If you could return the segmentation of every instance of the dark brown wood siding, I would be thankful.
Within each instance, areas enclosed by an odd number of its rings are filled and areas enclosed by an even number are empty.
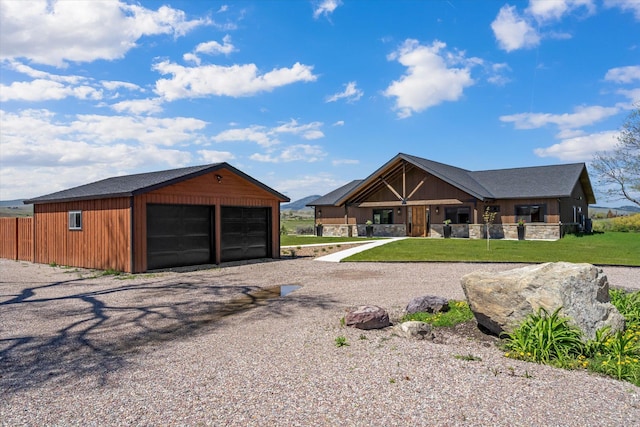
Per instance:
[[[110,269],[127,272],[131,272],[130,219],[130,198],[112,198],[95,200],[39,204],[34,205],[35,236],[34,261],[40,263],[53,263],[70,266],[103,269]],[[69,230],[69,211],[82,211],[82,230]]]
[[[214,229],[216,263],[220,263],[220,238],[221,234],[220,223],[221,213],[220,206],[266,207],[271,209],[271,227],[272,245],[271,252],[274,257],[279,257],[280,249],[279,231],[280,225],[279,215],[280,211],[280,201],[271,193],[226,169],[222,169],[210,173],[134,197],[134,272],[143,272],[147,270],[147,256],[146,249],[147,241],[146,206],[151,203],[159,204],[204,205],[214,206],[215,230]],[[215,175],[219,175],[223,178],[219,183]]]

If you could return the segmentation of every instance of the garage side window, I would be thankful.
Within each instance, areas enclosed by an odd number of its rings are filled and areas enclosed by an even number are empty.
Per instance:
[[[82,230],[82,211],[69,211],[69,216],[68,214],[69,220],[69,230]]]

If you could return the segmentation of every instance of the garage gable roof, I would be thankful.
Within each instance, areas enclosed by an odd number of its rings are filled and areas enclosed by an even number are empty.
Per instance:
[[[596,202],[586,168],[585,163],[479,171],[472,171],[407,154],[399,153],[368,177],[362,180],[356,180],[308,204],[309,206],[322,205],[330,205],[339,206],[366,193],[367,189],[379,184],[381,179],[397,170],[405,162],[419,168],[428,173],[480,200],[499,199],[570,197],[578,181],[582,185],[589,205]]]
[[[120,197],[128,197],[145,193],[174,184],[222,169],[227,169],[272,194],[282,202],[288,202],[290,199],[242,172],[225,162],[220,163],[153,172],[113,177],[61,191],[23,201],[27,204],[33,204],[82,200],[98,199]]]

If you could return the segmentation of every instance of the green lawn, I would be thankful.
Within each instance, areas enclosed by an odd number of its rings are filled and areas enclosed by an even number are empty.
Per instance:
[[[603,234],[586,235],[581,237],[569,235],[557,241],[544,241],[490,240],[490,250],[488,250],[486,240],[454,239],[435,239],[411,238],[389,243],[354,255],[345,259],[345,261],[372,261],[376,262],[427,261],[509,262],[551,262],[564,261],[578,263],[582,262],[601,265],[617,265],[640,266],[640,233],[607,232]]]
[[[281,235],[281,246],[294,246],[314,244],[333,243],[356,242],[360,240],[374,240],[377,238],[371,239],[366,239],[362,237],[323,237],[309,236],[287,235]]]

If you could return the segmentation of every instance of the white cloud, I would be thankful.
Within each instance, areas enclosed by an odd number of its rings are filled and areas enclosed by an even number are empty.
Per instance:
[[[263,162],[277,163],[299,161],[309,162],[310,163],[322,160],[326,155],[326,154],[320,145],[296,144],[282,149],[278,155],[256,153],[250,156],[251,159],[256,161]]]
[[[626,89],[621,89],[616,92],[617,93],[622,95],[628,98],[631,102],[631,104],[622,107],[622,108],[629,109],[634,109],[633,104],[636,104],[640,102],[640,88],[634,88],[636,89],[624,90]]]
[[[33,197],[115,175],[140,171],[186,166],[193,158],[182,144],[196,144],[205,138],[199,133],[207,123],[198,120],[180,117],[162,119],[116,116],[79,115],[69,118],[57,115],[47,110],[24,110],[16,113],[0,110],[0,126],[2,130],[2,149],[0,153],[2,198]]]
[[[127,82],[121,81],[100,81],[101,85],[108,90],[113,91],[117,90],[121,88],[126,89],[132,91],[145,91],[141,87],[135,84]]]
[[[304,139],[309,140],[318,139],[324,137],[324,134],[319,130],[323,123],[321,122],[312,122],[307,124],[299,125],[297,121],[293,119],[277,127],[272,129],[271,133],[288,133],[302,136]]]
[[[137,99],[121,101],[112,105],[111,108],[119,113],[128,112],[135,115],[146,114],[153,114],[163,112],[162,101],[160,98],[150,98],[148,99]]]
[[[129,144],[132,148],[146,146],[173,146],[185,142],[199,141],[203,139],[199,132],[206,126],[206,122],[195,119],[181,117],[160,119],[144,117],[121,116],[77,115],[70,119],[60,118],[48,110],[25,110],[15,113],[0,111],[0,121],[3,131],[3,149],[0,155],[4,164],[26,162],[33,165],[46,164],[55,164],[85,151],[99,151],[105,148]],[[144,158],[128,159],[122,158],[122,162],[130,161],[144,162]],[[55,154],[47,151],[57,152],[55,147],[62,145],[68,147]],[[85,144],[85,149],[73,149],[74,144]],[[107,150],[104,154],[111,160],[112,155]]]
[[[313,194],[325,194],[345,184],[345,181],[337,179],[330,174],[322,173],[315,174],[296,176],[289,179],[276,180],[275,186],[281,193],[285,194],[293,200],[297,200]]]
[[[512,80],[504,75],[505,73],[510,72],[511,68],[505,63],[497,63],[491,64],[488,68],[489,76],[487,79],[488,82],[497,86],[504,86]]]
[[[278,138],[279,135],[288,134],[298,136],[306,140],[312,140],[324,137],[324,133],[319,129],[323,126],[323,122],[312,122],[305,124],[299,124],[296,120],[292,119],[290,121],[271,128],[257,125],[253,125],[247,128],[225,130],[211,138],[215,142],[241,142],[243,141],[254,142],[263,147],[270,147],[278,144],[281,142]]]
[[[201,159],[207,163],[217,163],[226,162],[235,158],[235,157],[231,152],[225,151],[203,150],[196,151],[200,156]]]
[[[323,15],[327,17],[331,14],[342,4],[342,0],[322,0],[317,3],[316,7],[315,7],[313,15],[316,19]]]
[[[627,66],[614,68],[608,70],[605,76],[605,80],[610,81],[617,83],[624,84],[631,83],[636,80],[640,80],[640,66]]]
[[[197,54],[205,54],[214,55],[221,54],[228,55],[236,50],[235,46],[231,42],[231,37],[227,34],[223,39],[223,44],[221,44],[216,41],[211,41],[198,44],[192,53],[183,54],[183,59],[186,61],[193,62],[200,66],[201,60]]]
[[[344,120],[340,120],[333,123],[332,127],[333,126],[343,126],[345,125],[345,121]]]
[[[529,22],[518,14],[514,6],[505,5],[500,10],[496,18],[491,24],[492,29],[500,47],[508,52],[523,48],[529,48],[537,46],[540,41],[540,37],[535,29]]]
[[[618,8],[624,11],[630,12],[634,14],[635,19],[640,21],[640,2],[636,0],[605,0],[604,3],[605,7],[614,8]]]
[[[350,103],[357,101],[363,96],[364,92],[356,87],[358,83],[354,82],[350,82],[345,85],[344,91],[337,93],[326,98],[326,102],[334,102],[340,99],[346,99],[347,102]]]
[[[236,50],[234,46],[231,42],[231,36],[225,35],[223,38],[223,45],[215,41],[211,41],[203,43],[197,44],[195,51],[197,53],[204,53],[213,55],[218,54],[222,54],[227,55],[232,52]]]
[[[538,148],[533,151],[538,157],[551,157],[559,159],[563,161],[571,161],[575,162],[592,160],[595,153],[599,151],[604,151],[612,149],[618,142],[617,137],[620,133],[616,131],[607,131],[598,133],[565,139],[559,143],[546,148]]]
[[[454,101],[462,97],[464,88],[475,84],[470,74],[470,66],[477,64],[476,58],[464,59],[464,53],[455,54],[441,52],[447,45],[437,40],[430,45],[421,45],[417,40],[407,39],[399,49],[388,56],[388,60],[396,60],[408,68],[405,75],[390,84],[384,92],[384,96],[397,98],[394,109],[398,110],[398,117],[403,118],[409,117],[415,112],[419,112],[446,101]],[[462,64],[458,69],[452,66]]]
[[[254,142],[263,147],[268,147],[281,143],[276,138],[272,138],[273,133],[268,131],[266,127],[254,125],[248,128],[238,129],[232,129],[226,130],[212,137],[213,142],[246,142],[244,141]]]
[[[188,20],[184,12],[167,6],[162,6],[156,11],[115,0],[109,1],[91,2],[34,0],[26,2],[20,1],[0,1],[0,37],[3,41],[1,58],[26,58],[33,62],[61,67],[65,66],[67,61],[82,62],[90,62],[98,59],[111,60],[122,58],[130,49],[134,48],[140,37],[163,34],[181,36],[196,27],[211,23],[207,20]]]
[[[172,75],[172,79],[161,79],[156,82],[156,93],[170,101],[183,98],[193,98],[211,96],[225,96],[236,97],[251,96],[263,92],[269,92],[276,88],[298,82],[305,82],[314,81],[318,78],[312,73],[313,67],[297,63],[290,68],[275,69],[264,74],[259,74],[257,66],[253,64],[226,66],[208,65],[194,67],[186,67],[167,61],[154,64],[153,69],[164,75]]]
[[[513,123],[516,129],[531,129],[540,128],[550,124],[558,126],[561,129],[573,129],[585,126],[591,125],[614,115],[620,112],[620,107],[615,107],[590,106],[588,107],[576,107],[573,113],[554,114],[548,113],[522,113],[518,114],[501,116],[500,121],[507,123]]]
[[[1,63],[10,69],[32,78],[34,80],[26,81],[15,81],[8,85],[0,84],[0,101],[8,101],[12,100],[23,101],[36,101],[59,100],[70,98],[98,100],[103,98],[102,87],[109,86],[98,85],[94,83],[92,79],[83,76],[71,75],[58,75],[35,69],[18,61],[12,60],[5,60]],[[121,86],[126,83],[120,82]]]
[[[530,0],[529,6],[526,11],[536,19],[541,22],[546,21],[555,21],[559,20],[564,16],[569,13],[582,8],[586,9],[587,13],[591,14],[595,12],[595,5],[593,0]]]
[[[59,100],[70,97],[81,99],[87,99],[98,100],[102,98],[102,92],[89,86],[72,86],[49,80],[38,79],[28,82],[14,82],[9,85],[0,84],[0,101],[8,101],[12,100],[29,101]]]

